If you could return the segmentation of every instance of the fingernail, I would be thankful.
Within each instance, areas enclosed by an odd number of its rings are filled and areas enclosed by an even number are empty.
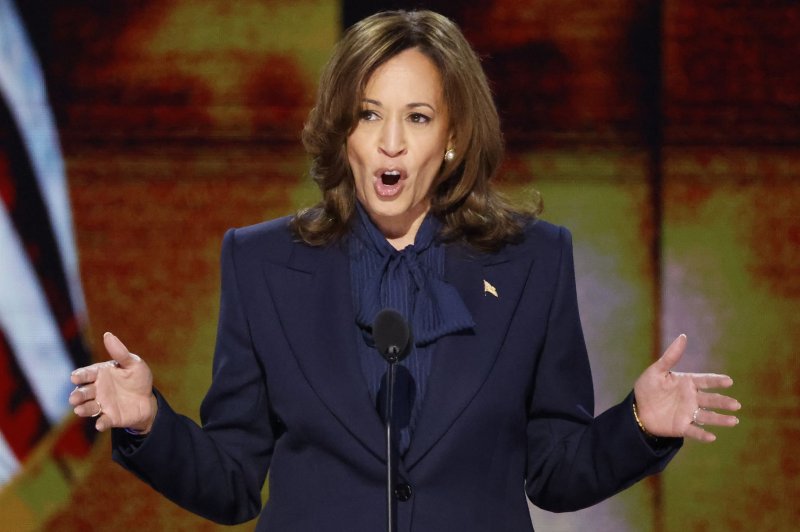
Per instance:
[[[71,373],[71,375],[76,376],[82,373],[83,371],[83,369],[81,368],[80,368],[73,370]]]
[[[733,419],[735,419],[735,425],[738,425],[740,420],[739,419],[738,417]]]
[[[679,336],[684,338],[685,340],[687,337],[687,335],[685,333],[681,333]]]

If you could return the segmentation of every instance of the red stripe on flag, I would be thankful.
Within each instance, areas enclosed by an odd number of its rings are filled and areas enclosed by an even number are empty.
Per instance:
[[[15,189],[14,185],[9,178],[10,172],[10,164],[4,150],[0,150],[0,200],[7,206],[7,210],[11,211],[14,207],[16,199]]]
[[[21,463],[27,457],[41,438],[45,435],[49,428],[49,424],[39,403],[18,365],[4,333],[0,329],[0,431],[17,458]]]

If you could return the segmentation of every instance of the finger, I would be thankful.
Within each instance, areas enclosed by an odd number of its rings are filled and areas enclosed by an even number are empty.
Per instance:
[[[738,417],[718,413],[714,411],[701,409],[696,416],[696,424],[701,426],[708,425],[731,427],[736,426],[739,422]]]
[[[733,379],[729,376],[720,374],[706,373],[691,373],[693,374],[688,374],[697,388],[699,389],[722,388],[727,388],[733,385]]]
[[[741,409],[741,404],[735,399],[731,397],[715,393],[698,392],[698,404],[701,408],[726,410],[731,411],[737,411]]]
[[[703,429],[699,426],[694,424],[690,424],[687,428],[684,433],[684,437],[689,438],[700,441],[705,443],[709,443],[715,441],[717,437],[713,434]]]
[[[103,337],[104,346],[111,357],[118,365],[124,368],[130,367],[134,363],[139,360],[139,356],[130,353],[126,347],[116,336],[109,332],[106,332]]]
[[[73,384],[80,385],[78,386],[92,383],[96,380],[99,364],[91,364],[93,365],[78,368],[71,373],[70,379]]]
[[[104,413],[98,417],[95,423],[95,428],[98,432],[102,432],[112,427],[112,423],[108,415]]]
[[[81,417],[93,417],[98,415],[98,413],[102,411],[100,404],[95,400],[91,400],[80,404],[73,409],[73,412],[77,415]]]
[[[685,350],[687,343],[687,338],[685,334],[681,334],[674,340],[659,359],[654,363],[654,367],[662,373],[667,373],[679,362]]]
[[[95,399],[96,395],[96,391],[94,385],[86,385],[82,386],[77,386],[70,394],[68,400],[71,405],[75,406],[87,401],[91,401]]]

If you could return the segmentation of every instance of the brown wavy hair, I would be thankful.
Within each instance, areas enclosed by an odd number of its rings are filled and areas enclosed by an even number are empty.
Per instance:
[[[322,73],[316,102],[303,129],[302,140],[312,160],[310,175],[322,191],[322,200],[314,206],[300,211],[292,218],[291,227],[299,239],[314,246],[328,244],[346,234],[355,211],[355,187],[346,152],[347,139],[357,125],[364,89],[372,73],[387,60],[408,49],[416,48],[428,57],[440,71],[456,156],[453,161],[443,163],[439,174],[432,184],[431,212],[443,222],[439,237],[444,241],[464,241],[480,251],[492,251],[518,239],[526,219],[536,216],[541,210],[539,202],[530,210],[516,209],[489,185],[503,159],[504,147],[497,112],[488,83],[477,56],[457,26],[446,17],[431,11],[384,11],[364,19],[348,29],[338,44]]]

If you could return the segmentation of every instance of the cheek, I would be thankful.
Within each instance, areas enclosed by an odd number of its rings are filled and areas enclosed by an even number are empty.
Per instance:
[[[355,157],[355,153],[353,149],[352,143],[348,138],[348,142],[345,145],[345,153],[348,165],[352,170],[356,163]]]
[[[423,192],[427,194],[430,190],[435,182],[441,170],[442,164],[441,158],[437,155],[439,153],[435,153],[426,159],[421,173],[423,177],[420,184],[423,186],[424,190]]]
[[[361,142],[357,135],[353,134],[348,140],[345,149],[347,157],[347,161],[353,174],[358,174],[363,165],[364,158],[362,156]]]
[[[364,189],[365,185],[363,181],[363,172],[360,158],[358,157],[358,153],[352,148],[351,144],[348,143],[345,150],[346,151],[347,161],[350,172],[350,177],[353,181],[356,193],[356,196],[363,199],[364,195]]]
[[[348,147],[346,151],[346,156],[347,164],[349,168],[351,176],[357,181],[358,176],[361,174],[360,169],[360,160],[357,155],[357,153]]]

